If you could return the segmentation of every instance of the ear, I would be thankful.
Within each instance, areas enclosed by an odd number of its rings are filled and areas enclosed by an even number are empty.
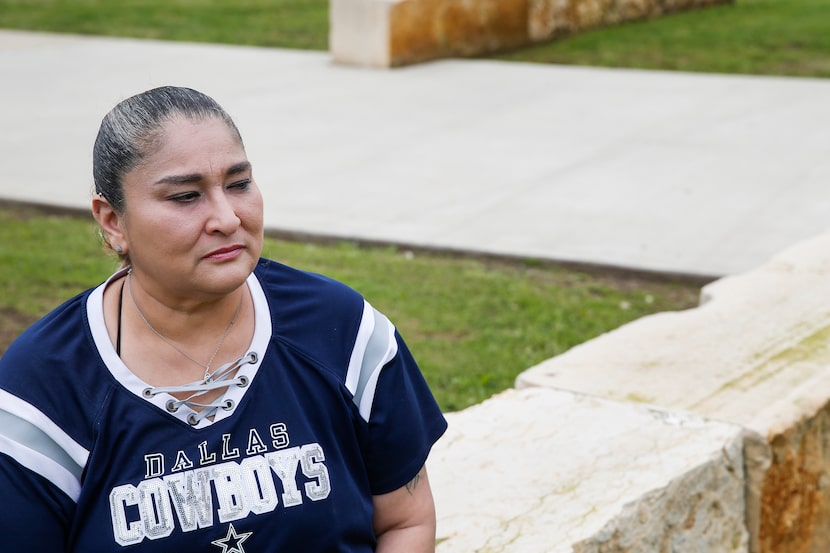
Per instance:
[[[116,211],[110,203],[101,194],[94,194],[92,201],[92,213],[101,230],[104,241],[111,248],[121,255],[127,253],[128,249],[127,238],[123,228],[123,215]]]

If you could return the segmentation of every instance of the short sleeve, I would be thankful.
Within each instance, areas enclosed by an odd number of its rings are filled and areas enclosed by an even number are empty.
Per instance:
[[[347,385],[354,394],[354,400],[367,427],[368,442],[364,453],[372,494],[379,495],[396,490],[411,480],[424,464],[433,445],[447,429],[447,423],[417,364],[399,333],[387,318],[366,303],[351,365],[354,369],[347,378]]]

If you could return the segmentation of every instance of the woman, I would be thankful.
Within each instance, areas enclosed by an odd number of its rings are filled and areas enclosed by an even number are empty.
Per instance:
[[[64,304],[24,333],[0,360],[0,518],[5,550],[49,552],[188,551],[232,553],[304,552],[434,551],[435,511],[424,463],[430,448],[447,426],[409,352],[390,322],[349,287],[260,258],[263,236],[262,202],[239,132],[227,114],[211,98],[190,89],[163,86],[120,102],[103,120],[92,154],[96,192],[91,207],[106,243],[121,258],[123,267],[104,283]]]

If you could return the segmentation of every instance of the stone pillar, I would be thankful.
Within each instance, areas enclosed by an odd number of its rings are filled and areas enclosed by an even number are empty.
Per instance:
[[[335,62],[370,67],[392,67],[452,56],[467,56],[528,44],[527,26],[528,0],[330,0],[330,50]]]
[[[329,48],[335,62],[351,65],[382,68],[391,66],[389,42],[390,38],[389,28],[391,7],[395,0],[330,0],[330,21]]]

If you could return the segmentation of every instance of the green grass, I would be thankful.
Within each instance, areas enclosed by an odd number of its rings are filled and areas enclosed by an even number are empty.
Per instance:
[[[67,0],[1,0],[0,5],[0,27],[18,29],[200,42],[223,43],[324,50],[328,42],[328,0]]]
[[[512,385],[516,375],[524,369],[627,322],[653,312],[686,308],[696,303],[699,291],[696,286],[631,277],[593,275],[534,262],[510,263],[436,254],[414,254],[391,248],[366,248],[347,242],[326,246],[266,239],[264,255],[303,269],[327,274],[352,286],[395,322],[419,362],[443,410],[462,409]],[[0,310],[11,310],[33,316],[42,315],[63,300],[105,279],[116,268],[113,258],[104,255],[91,219],[49,216],[33,211],[0,209],[0,279],[4,292],[0,297]]]
[[[497,59],[548,63],[693,71],[823,77],[830,77],[830,0],[738,0],[735,4],[700,9],[583,33],[519,51],[493,56]],[[83,0],[0,0],[0,27],[75,33],[325,50],[328,42],[328,0],[147,0],[139,1]]]
[[[734,4],[677,13],[650,20],[630,23],[584,33],[546,44],[496,56],[497,59],[549,63],[707,72],[823,77],[830,77],[830,0],[739,0]]]

